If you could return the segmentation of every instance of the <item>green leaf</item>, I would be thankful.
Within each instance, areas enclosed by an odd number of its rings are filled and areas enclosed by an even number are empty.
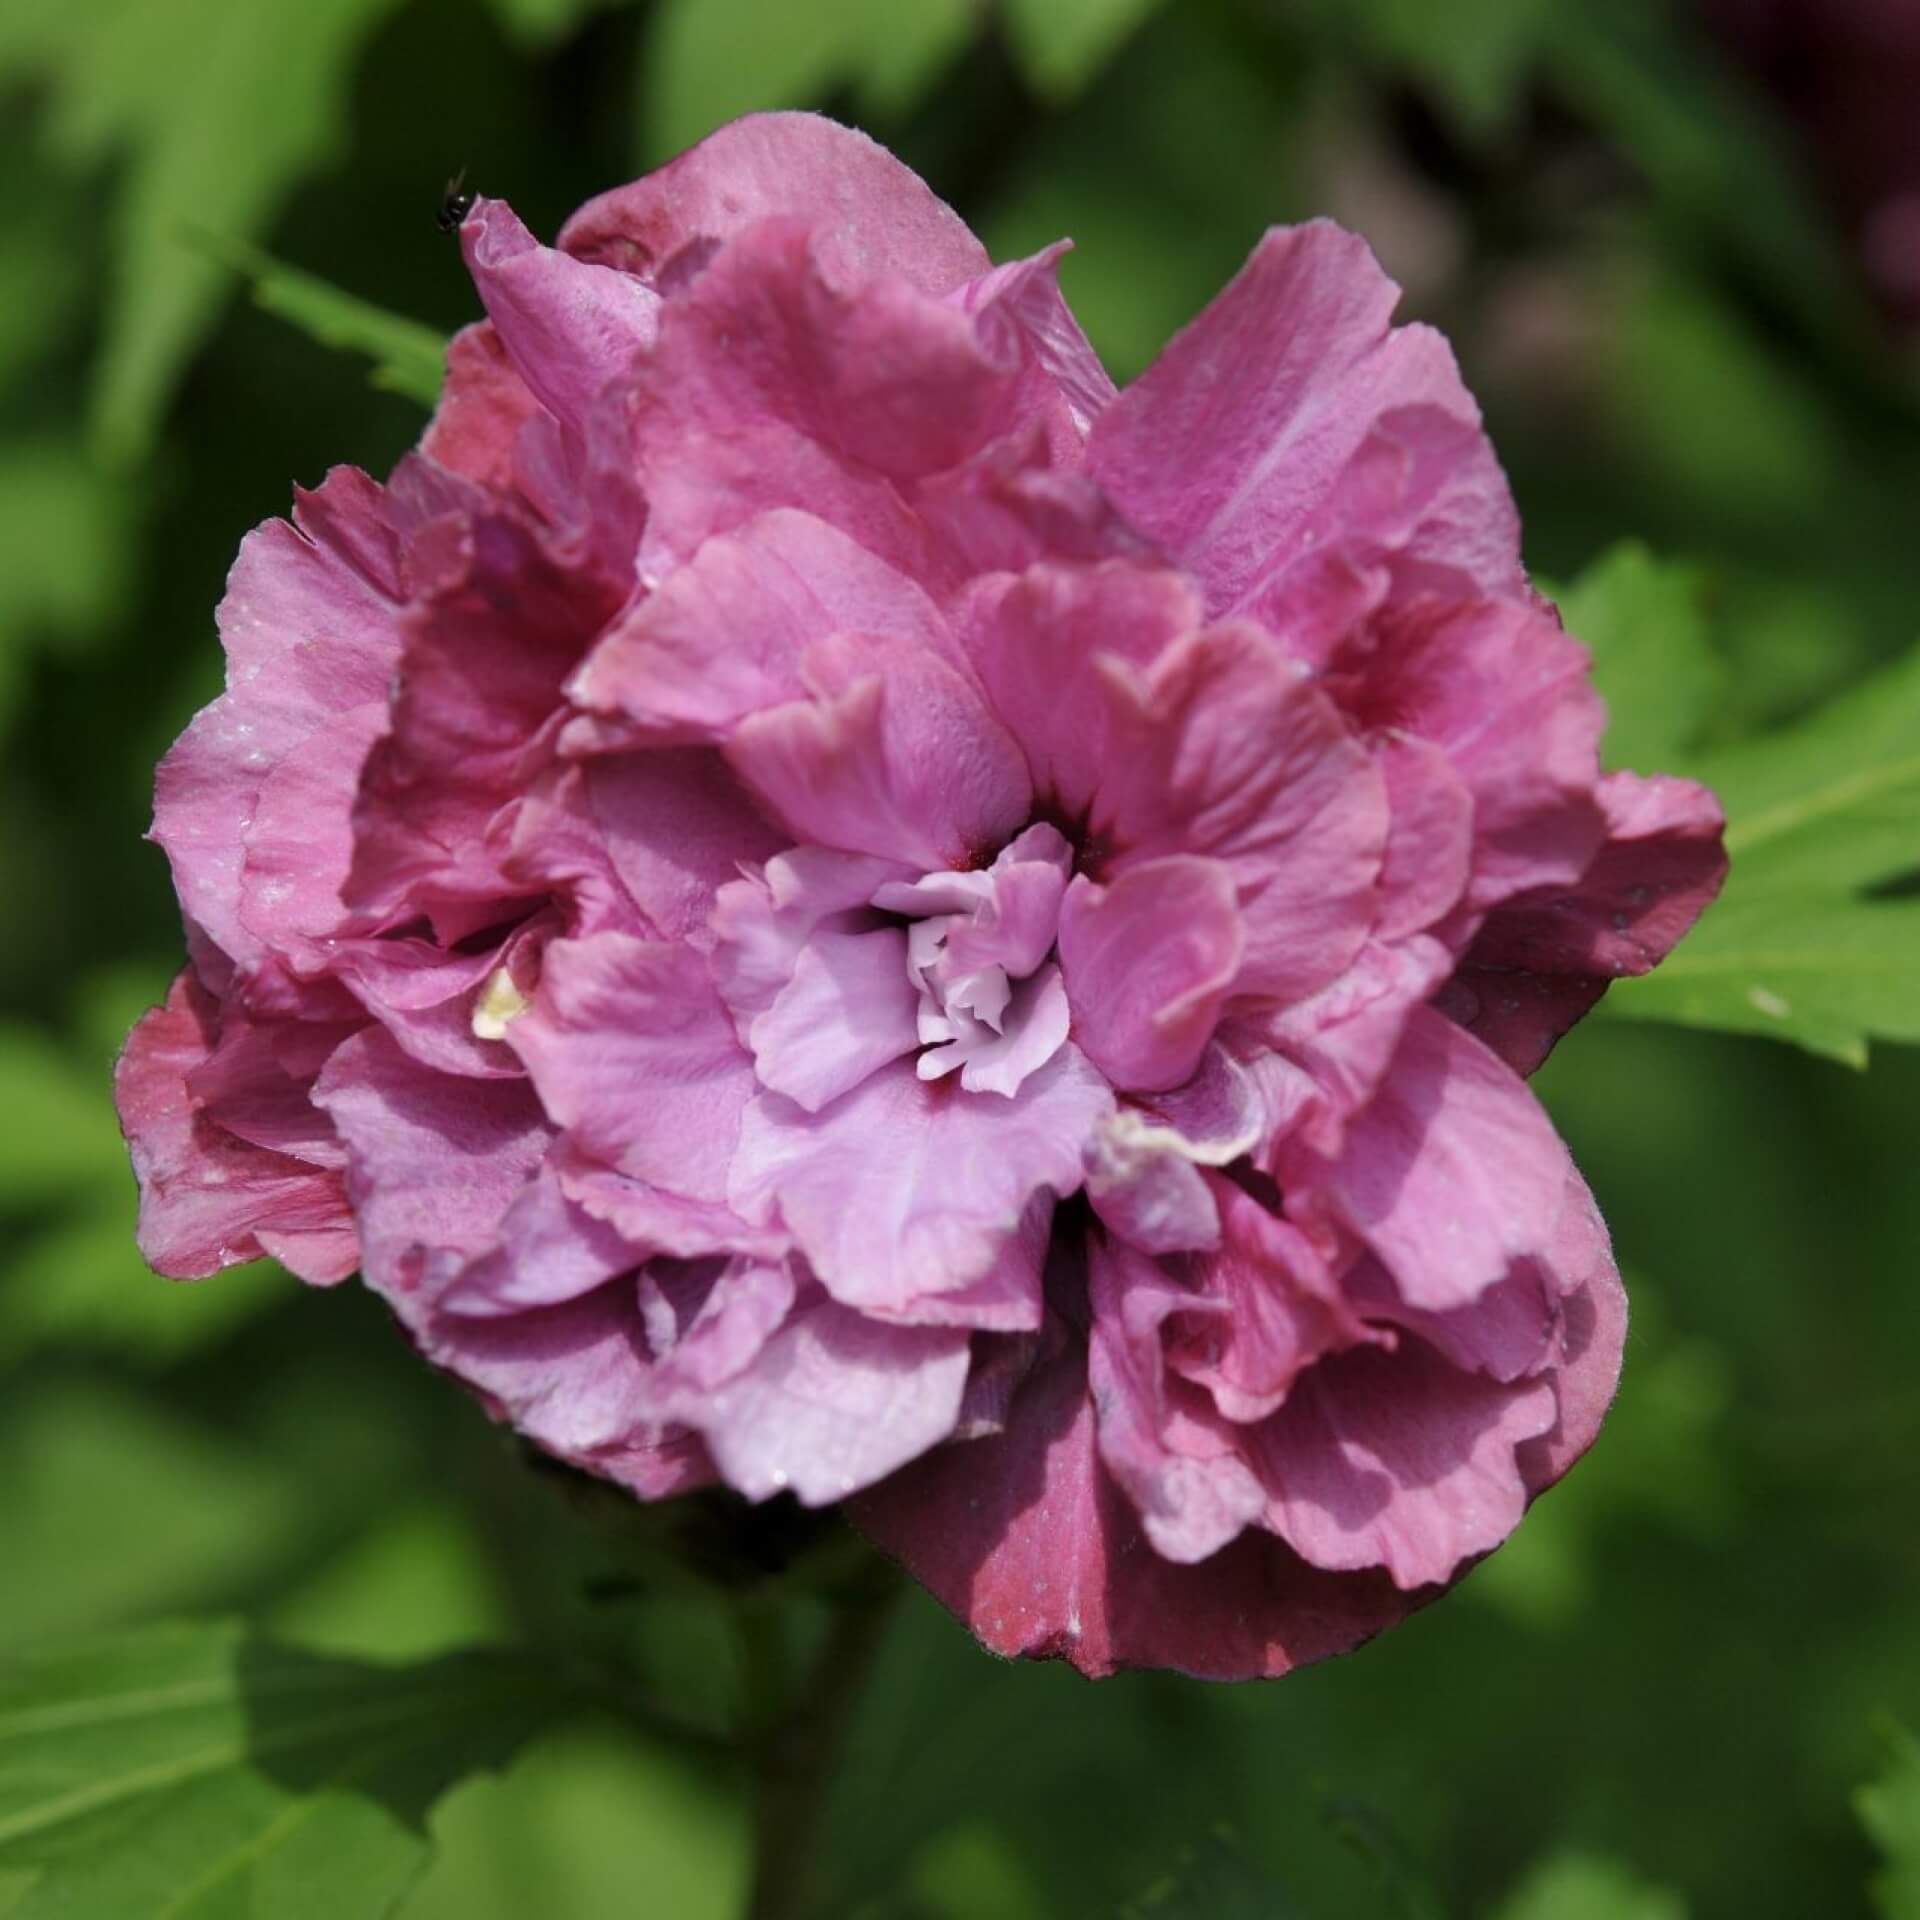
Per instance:
[[[1920,1741],[1900,1726],[1890,1725],[1885,1729],[1889,1756],[1879,1779],[1859,1789],[1854,1799],[1859,1818],[1886,1861],[1871,1883],[1873,1898],[1883,1920],[1920,1920]]]
[[[144,454],[181,370],[220,302],[222,275],[216,263],[182,243],[188,225],[249,237],[263,230],[299,181],[337,150],[342,138],[346,87],[355,51],[400,0],[299,0],[299,5],[263,5],[257,0],[76,0],[76,4],[28,6],[24,23],[0,34],[0,80],[51,83],[51,150],[70,166],[89,169],[117,160],[112,280],[92,407],[96,444],[111,458]]]
[[[1709,644],[1703,604],[1703,576],[1698,567],[1656,560],[1641,543],[1627,540],[1588,566],[1571,587],[1555,594],[1568,629],[1594,652],[1594,679],[1609,707],[1609,724],[1604,743],[1605,765],[1651,772],[1672,765],[1701,735],[1725,687],[1725,669]]]
[[[1900,662],[1865,680],[1797,726],[1707,757],[1694,770],[1719,793],[1729,813],[1728,847],[1736,862],[1772,890],[1817,886],[1835,889],[1865,888],[1920,869],[1920,652],[1918,647]]]
[[[372,384],[432,406],[437,402],[444,378],[447,337],[429,326],[389,312],[308,273],[285,264],[244,243],[197,232],[195,242],[249,279],[255,302],[328,348],[358,353],[373,361]]]
[[[1862,891],[1920,871],[1920,650],[1832,702],[1799,725],[1703,757],[1688,769],[1713,786],[1726,806],[1732,870],[1723,897],[1674,953],[1647,979],[1620,982],[1604,1004],[1611,1015],[1777,1036],[1849,1065],[1865,1066],[1872,1037],[1920,1043],[1920,901],[1863,899]]]
[[[825,7],[793,6],[786,0],[667,0],[657,11],[642,61],[643,113],[648,159],[664,158],[695,143],[722,123],[753,110],[818,104],[837,84],[851,84],[867,112],[894,117],[907,111],[969,38],[976,18],[970,0],[921,0],[912,8],[899,9],[888,0],[839,0]]]
[[[1085,89],[1124,41],[1156,11],[1162,0],[1005,0],[1006,26],[1012,48],[1028,81],[1043,95],[1057,102],[1066,102]]]
[[[402,1668],[322,1658],[264,1644],[238,1624],[192,1624],[138,1630],[0,1663],[0,1870],[38,1870],[11,1914],[21,1920],[376,1920],[389,1913],[427,1860],[426,1813],[450,1785],[478,1767],[496,1766],[563,1702],[550,1664],[504,1655],[462,1655]]]
[[[1687,1920],[1687,1904],[1678,1894],[1649,1885],[1616,1861],[1569,1850],[1554,1855],[1534,1868],[1496,1911],[1493,1920]]]
[[[1920,902],[1867,903],[1815,887],[1784,895],[1743,883],[1737,864],[1725,894],[1675,952],[1648,978],[1618,982],[1602,1005],[1612,1017],[1661,1021],[1783,1039],[1855,1068],[1867,1065],[1871,1038],[1920,1043]]]
[[[1300,1909],[1269,1876],[1249,1862],[1229,1829],[1215,1829],[1199,1844],[1185,1849],[1171,1872],[1122,1908],[1119,1920],[1297,1920]]]

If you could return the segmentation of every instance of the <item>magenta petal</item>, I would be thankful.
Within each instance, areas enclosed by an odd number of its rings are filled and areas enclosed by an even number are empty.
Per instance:
[[[1451,1580],[1462,1562],[1499,1546],[1520,1520],[1530,1495],[1515,1450],[1551,1431],[1557,1417],[1554,1384],[1545,1378],[1508,1385],[1456,1370],[1409,1338],[1390,1354],[1372,1347],[1329,1358],[1306,1374],[1280,1411],[1257,1431],[1258,1459],[1272,1494],[1269,1524],[1311,1563],[1338,1571],[1382,1566],[1402,1589]]]
[[[544,1167],[513,1199],[501,1221],[498,1245],[470,1264],[435,1300],[437,1312],[496,1318],[564,1304],[639,1266],[647,1253],[569,1198],[552,1168]]]
[[[1551,611],[1520,603],[1487,602],[1461,607],[1426,602],[1386,623],[1378,651],[1350,667],[1336,662],[1335,685],[1351,670],[1348,698],[1361,720],[1396,726],[1442,748],[1453,771],[1472,794],[1474,845],[1466,904],[1481,911],[1527,888],[1570,883],[1584,871],[1605,834],[1605,821],[1594,796],[1604,709],[1590,682],[1587,652],[1563,632]]]
[[[366,753],[387,728],[386,703],[369,702],[336,714],[285,755],[263,781],[252,815],[245,825],[240,915],[248,930],[274,950],[319,962],[325,958],[312,944],[339,930],[346,914],[340,894],[352,866],[351,810]]]
[[[807,1505],[827,1504],[871,1485],[950,1435],[958,1416],[968,1368],[968,1333],[962,1328],[888,1326],[828,1299],[795,1312],[742,1372],[713,1391],[686,1394],[666,1404],[700,1429],[725,1479],[753,1500],[788,1490]]]
[[[254,1145],[198,1112],[187,1082],[212,1056],[216,1017],[214,1002],[188,971],[176,978],[164,1007],[149,1012],[134,1029],[116,1069],[115,1098],[140,1187],[139,1247],[152,1267],[175,1278],[200,1278],[278,1248],[299,1277],[321,1285],[343,1278],[359,1263],[354,1228],[338,1170]]]
[[[1375,743],[1374,757],[1386,780],[1390,817],[1388,842],[1380,876],[1381,912],[1373,931],[1376,940],[1391,941],[1433,926],[1455,906],[1465,891],[1472,868],[1475,812],[1473,796],[1441,748],[1413,736],[1394,732]]]
[[[1572,1172],[1558,1230],[1543,1266],[1562,1296],[1557,1350],[1553,1356],[1558,1418],[1551,1430],[1522,1448],[1519,1461],[1531,1489],[1536,1493],[1559,1479],[1594,1441],[1619,1381],[1628,1322],[1627,1303],[1605,1228],[1590,1191],[1578,1174]]]
[[[503,346],[525,385],[564,426],[584,435],[603,387],[625,370],[654,336],[659,298],[629,275],[596,266],[539,244],[504,201],[480,199],[461,227],[462,247],[473,279]]]
[[[479,1081],[432,1073],[410,1058],[379,1028],[371,1028],[344,1044],[330,1059],[316,1086],[315,1100],[332,1118],[349,1150],[349,1185],[362,1237],[365,1279],[388,1297],[408,1323],[418,1325],[440,1290],[473,1258],[495,1247],[512,1200],[533,1176],[554,1135],[525,1081]]]
[[[1191,1079],[1238,974],[1244,943],[1233,873],[1220,861],[1176,855],[1129,866],[1104,887],[1081,876],[1068,888],[1059,926],[1061,960],[1080,1045],[1113,1085],[1121,1091],[1169,1089]]]
[[[1326,1175],[1326,1190],[1338,1212],[1384,1261],[1404,1298],[1414,1306],[1442,1311],[1469,1303],[1505,1275],[1513,1260],[1546,1252],[1558,1224],[1569,1166],[1568,1155],[1536,1099],[1504,1063],[1430,1007],[1414,1009],[1381,1087],[1350,1125],[1340,1159]]]
[[[1165,1667],[1212,1680],[1275,1676],[1358,1645],[1421,1604],[1376,1572],[1334,1576],[1308,1566],[1286,1545],[1252,1529],[1197,1566],[1175,1565],[1151,1550],[1131,1505],[1100,1462],[1084,1359],[1061,1338],[1015,1390],[1001,1432],[936,1450],[853,1501],[852,1517],[874,1543],[900,1560],[991,1649],[1005,1657],[1063,1658],[1096,1678],[1124,1667]]]
[[[230,956],[246,963],[262,951],[240,920],[241,837],[268,774],[286,755],[339,713],[384,701],[400,649],[398,576],[391,564],[387,500],[383,490],[357,470],[340,468],[300,504],[298,524],[271,520],[245,538],[217,616],[228,657],[228,692],[199,713],[162,762],[156,778],[153,836],[167,853],[183,908]]]
[[[1219,1249],[1193,1262],[1194,1291],[1186,1296],[1192,1317],[1178,1322],[1167,1363],[1180,1375],[1206,1389],[1222,1416],[1236,1422],[1259,1421],[1278,1409],[1301,1376],[1324,1355],[1352,1345],[1384,1343],[1361,1319],[1317,1247],[1296,1227],[1217,1174],[1208,1178],[1222,1220]]]
[[[448,344],[446,380],[433,416],[422,438],[420,452],[440,467],[493,487],[506,489],[512,482],[514,444],[520,428],[539,411],[539,404],[515,370],[496,329],[486,321],[461,328]]]
[[[815,225],[823,263],[839,282],[850,285],[884,274],[896,274],[928,293],[944,293],[985,272],[990,262],[965,224],[916,175],[868,136],[812,113],[781,112],[749,115],[724,126],[678,158],[642,179],[592,199],[568,220],[558,243],[571,254],[624,270],[650,282],[682,251],[725,239],[768,216],[798,215]]]
[[[807,646],[838,632],[885,633],[900,642],[939,652],[951,647],[938,612],[918,586],[827,523],[797,510],[778,508],[709,541],[606,635],[581,667],[569,690],[575,702],[593,711],[619,715],[663,740],[723,740],[749,713],[802,698],[809,690],[801,668]]]
[[[747,873],[722,887],[715,898],[711,922],[717,941],[711,960],[715,981],[745,1035],[754,1017],[768,1011],[791,978],[800,953],[821,923],[837,923],[842,931],[872,926],[874,917],[860,912],[887,883],[902,883],[906,870],[897,863],[820,847],[798,847],[767,861],[760,874]]]
[[[1490,918],[1467,957],[1477,964],[1549,975],[1591,975],[1606,978],[1646,973],[1667,954],[1716,895],[1727,870],[1722,809],[1712,793],[1690,781],[1617,772],[1601,781],[1598,794],[1606,815],[1607,841],[1573,887],[1512,899]]]
[[[779,1220],[792,1233],[830,1294],[849,1305],[886,1313],[906,1312],[921,1296],[953,1293],[988,1272],[1040,1188],[1064,1197],[1080,1186],[1083,1145],[1112,1101],[1109,1090],[1076,1049],[1067,1045],[1011,1098],[968,1094],[950,1082],[928,1084],[905,1062],[881,1070],[817,1115],[776,1094],[762,1093],[747,1109],[733,1170],[732,1205],[750,1221]]]
[[[1016,749],[965,678],[942,661],[910,646],[843,636],[810,650],[808,668],[826,697],[765,710],[742,722],[725,751],[729,762],[764,806],[798,840],[894,859],[925,871],[968,866],[1023,825],[1032,800],[1026,770]]]
[[[718,752],[708,748],[679,748],[615,755],[589,763],[585,789],[593,824],[624,890],[643,915],[649,930],[667,939],[710,944],[709,924],[722,890],[737,881],[741,863],[771,858],[787,842],[757,812]]]
[[[1199,1315],[1203,1305],[1150,1259],[1126,1246],[1095,1247],[1090,1257],[1089,1297],[1093,1318],[1089,1356],[1089,1387],[1097,1412],[1100,1453],[1107,1468],[1135,1506],[1150,1544],[1164,1559],[1185,1564],[1204,1560],[1261,1518],[1267,1503],[1265,1489],[1241,1456],[1230,1429],[1202,1432],[1203,1445],[1169,1445],[1169,1395],[1163,1330],[1170,1317]],[[1206,1302],[1206,1318],[1225,1332],[1225,1319],[1216,1302]]]
[[[1035,792],[1066,820],[1084,819],[1112,764],[1111,716],[1108,696],[1092,670],[1097,659],[1111,655],[1144,669],[1177,638],[1198,626],[1202,608],[1190,582],[1178,573],[1112,560],[1093,567],[1040,566],[1012,580],[989,580],[968,613],[965,643],[993,706],[1026,755]]]
[[[1076,427],[1082,435],[1116,395],[1114,384],[1071,312],[1058,285],[1058,261],[1071,244],[1063,241],[1029,258],[992,269],[959,291],[958,298],[968,312],[987,312],[1016,330],[1066,404]]]
[[[1399,289],[1383,275],[1364,241],[1323,221],[1267,233],[1233,281],[1099,419],[1089,444],[1089,469],[1125,515],[1203,582],[1210,616],[1239,607],[1279,560],[1295,552],[1316,508],[1377,420],[1394,409],[1426,404],[1477,428],[1479,415],[1443,338],[1424,326],[1388,330]],[[1518,535],[1510,504],[1501,497],[1484,502],[1512,554]]]
[[[761,1083],[814,1114],[883,1065],[918,1046],[915,1014],[919,997],[906,972],[906,936],[895,927],[854,934],[819,932],[797,953],[791,978],[766,1011],[753,1020],[749,1037]]]
[[[448,528],[433,584],[407,608],[390,731],[367,756],[354,817],[355,859],[345,894],[350,907],[404,916],[436,901],[496,901],[509,892],[487,832],[495,817],[523,794],[545,757],[543,746],[569,672],[616,605],[613,588],[595,575],[565,568],[519,520],[503,515]]]
[[[548,946],[536,1003],[508,1028],[509,1042],[525,1063],[547,1114],[596,1157],[639,1180],[693,1200],[723,1201],[743,1110],[756,1089],[752,1066],[700,957],[687,948],[605,933]]]
[[[1302,997],[1332,980],[1359,952],[1378,907],[1376,886],[1387,838],[1388,808],[1383,778],[1325,695],[1256,628],[1239,626],[1206,630],[1176,643],[1145,676],[1112,662],[1100,663],[1113,705],[1112,759],[1094,800],[1093,831],[1119,851],[1116,868],[1182,852],[1209,855],[1231,868],[1238,892],[1246,948],[1236,991],[1283,1001]]]

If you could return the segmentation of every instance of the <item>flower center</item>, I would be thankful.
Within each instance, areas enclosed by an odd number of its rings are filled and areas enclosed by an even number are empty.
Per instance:
[[[921,1079],[933,1080],[958,1070],[963,1089],[1013,1096],[1026,1077],[1050,1060],[1067,1038],[1071,1018],[1059,966],[1051,959],[1072,858],[1070,845],[1053,826],[1039,823],[1017,836],[986,871],[932,873],[915,882],[887,882],[872,895],[873,906],[907,918],[906,963],[908,981],[918,996],[915,1025],[922,1048],[915,1067]]]

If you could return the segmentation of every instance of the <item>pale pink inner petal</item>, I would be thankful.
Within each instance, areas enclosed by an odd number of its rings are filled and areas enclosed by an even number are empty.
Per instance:
[[[768,1009],[753,1021],[749,1036],[760,1081],[813,1113],[861,1082],[871,1072],[919,1044],[915,1018],[919,997],[906,973],[906,937],[896,928],[882,928],[862,933],[817,932],[797,956],[791,978]]]

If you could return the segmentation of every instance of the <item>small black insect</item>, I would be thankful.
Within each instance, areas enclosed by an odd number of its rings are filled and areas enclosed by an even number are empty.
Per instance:
[[[466,171],[464,166],[448,183],[436,217],[436,223],[443,233],[452,234],[457,231],[474,205],[477,195],[465,185]]]

